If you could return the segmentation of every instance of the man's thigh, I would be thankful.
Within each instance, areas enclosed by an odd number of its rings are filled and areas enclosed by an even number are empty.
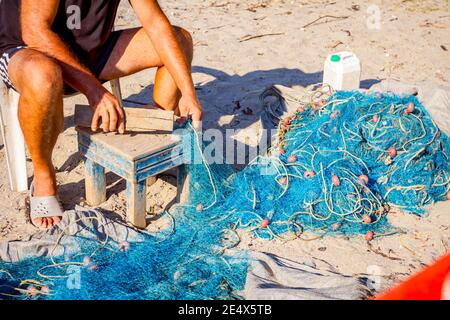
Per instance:
[[[143,28],[135,28],[122,31],[120,36],[104,68],[101,73],[99,78],[106,81],[133,74],[146,69],[156,67],[162,67],[163,63],[158,54],[151,40]],[[183,48],[190,51],[192,50],[192,39],[189,33],[185,30],[179,27],[173,26],[174,33]],[[185,48],[190,47],[190,49]]]
[[[133,74],[135,73],[149,68],[162,66],[163,64],[153,45],[153,44],[143,28],[125,29],[121,34],[106,64],[99,77],[102,80],[110,80]]]

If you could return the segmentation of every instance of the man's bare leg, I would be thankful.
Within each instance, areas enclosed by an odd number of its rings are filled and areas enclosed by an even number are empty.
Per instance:
[[[105,67],[100,76],[101,80],[112,80],[154,67],[158,68],[155,79],[154,90],[154,103],[159,107],[168,110],[176,110],[178,107],[178,102],[181,97],[180,92],[172,77],[158,55],[149,37],[142,28],[136,28],[123,31]],[[186,60],[190,66],[192,62],[193,54],[193,45],[191,36],[188,31],[178,27],[174,27],[175,32],[185,54]]]
[[[54,167],[52,161],[52,155],[58,136],[62,132],[64,120],[63,111],[63,79],[61,69],[54,60],[39,52],[29,49],[24,49],[14,55],[9,65],[9,75],[14,85],[20,93],[19,110],[19,121],[32,159],[34,170],[34,196],[53,196],[57,194],[57,187]],[[61,217],[34,219],[34,223],[43,228],[50,228],[60,222]]]

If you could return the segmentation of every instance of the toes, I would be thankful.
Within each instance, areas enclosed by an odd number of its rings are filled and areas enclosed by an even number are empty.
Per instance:
[[[50,218],[39,218],[33,219],[33,223],[39,228],[44,229],[50,229],[52,228],[59,223],[62,219],[61,217],[52,217]]]
[[[61,220],[61,217],[50,217],[52,218],[47,218],[48,222],[48,229],[50,229],[57,225]]]
[[[44,229],[47,229],[48,223],[46,218],[42,218],[40,227]]]
[[[60,217],[53,217],[53,224],[54,226],[58,224],[60,221],[61,223],[62,218]]]
[[[33,219],[33,223],[38,227],[42,227],[43,222],[43,218],[35,218],[37,219]]]
[[[54,223],[53,218],[47,218],[47,229],[51,229],[54,225]]]

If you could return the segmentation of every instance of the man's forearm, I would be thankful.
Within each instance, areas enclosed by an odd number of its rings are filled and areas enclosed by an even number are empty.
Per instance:
[[[145,30],[152,42],[165,67],[166,67],[183,95],[188,96],[195,96],[195,91],[189,64],[178,41],[172,26],[167,18],[159,6],[157,0],[131,0],[132,5]]]
[[[159,21],[161,22],[154,23],[151,28],[145,28],[146,32],[149,36],[164,65],[169,71],[178,87],[183,95],[194,95],[195,93],[194,86],[191,74],[191,69],[186,59],[180,44],[177,39],[173,30],[173,28],[168,21]]]

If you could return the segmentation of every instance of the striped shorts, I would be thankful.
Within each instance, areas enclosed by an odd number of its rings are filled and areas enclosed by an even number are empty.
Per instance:
[[[1,56],[0,57],[0,77],[1,79],[7,87],[11,89],[15,89],[9,77],[8,68],[10,61],[14,54],[23,49],[27,47],[23,46],[20,46],[8,50]]]

